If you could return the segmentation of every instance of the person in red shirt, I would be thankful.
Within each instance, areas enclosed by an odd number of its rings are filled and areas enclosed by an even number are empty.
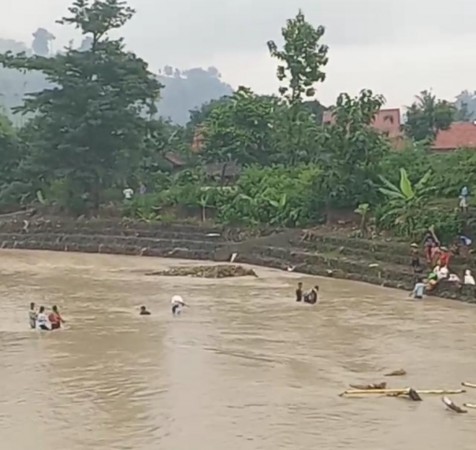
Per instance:
[[[441,247],[440,251],[441,251],[439,258],[440,266],[441,267],[448,267],[450,262],[451,254],[447,247]]]
[[[52,312],[50,314],[48,318],[51,324],[51,330],[59,329],[64,322],[63,318],[62,318],[56,305],[55,304],[52,308]]]

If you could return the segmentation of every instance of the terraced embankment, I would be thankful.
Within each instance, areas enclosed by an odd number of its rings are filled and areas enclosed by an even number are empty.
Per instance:
[[[182,258],[200,260],[228,261],[232,253],[238,253],[235,262],[259,265],[281,269],[291,266],[296,272],[324,276],[330,276],[409,290],[413,286],[414,276],[409,264],[409,249],[407,244],[350,238],[344,235],[330,234],[328,230],[314,230],[310,233],[304,233],[300,230],[289,230],[253,237],[243,231],[218,227],[175,224],[151,224],[97,220],[91,221],[76,221],[60,219],[22,218],[17,217],[0,220],[0,244],[2,248],[13,248],[87,252]],[[459,289],[449,283],[438,287],[437,295],[476,303],[476,293],[473,287],[465,286]],[[472,263],[455,260],[451,270],[461,275]]]

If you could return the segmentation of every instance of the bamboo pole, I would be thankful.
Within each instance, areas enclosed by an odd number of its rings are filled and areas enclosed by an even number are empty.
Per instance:
[[[455,404],[452,400],[445,396],[445,397],[442,398],[442,402],[444,403],[447,408],[457,413],[467,413],[468,411],[462,408]]]
[[[464,403],[463,406],[470,409],[476,409],[476,404],[470,403]]]
[[[472,388],[476,388],[476,384],[467,382],[462,382],[462,386]]]
[[[365,390],[355,389],[347,390],[340,394],[340,396],[365,395],[379,394],[382,395],[403,395],[408,394],[410,388],[402,388],[400,389],[379,389]],[[415,390],[418,394],[422,395],[440,395],[459,394],[467,392],[463,389],[457,390],[452,390],[446,389],[434,390],[428,389],[426,390]]]

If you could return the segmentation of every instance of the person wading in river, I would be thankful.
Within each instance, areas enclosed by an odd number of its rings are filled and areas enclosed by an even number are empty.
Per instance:
[[[35,311],[36,306],[34,302],[31,302],[30,305],[29,315],[29,319],[30,327],[35,330],[36,326],[37,314],[36,309]]]
[[[304,302],[310,304],[315,304],[318,302],[319,298],[319,293],[318,295],[319,290],[319,286],[316,285],[316,286],[312,288],[309,292],[304,295]]]
[[[298,284],[298,288],[296,290],[296,302],[301,302],[303,298],[303,292],[302,288],[303,286],[302,282],[299,282]]]
[[[51,330],[59,329],[64,322],[64,321],[59,312],[58,308],[55,304],[52,308],[52,312],[49,314],[48,319],[51,325]]]
[[[45,312],[45,307],[41,306],[38,313],[36,323],[36,328],[42,330],[46,331],[50,331],[51,329],[49,325],[49,323],[47,315]]]
[[[151,315],[151,312],[147,310],[146,306],[141,306],[140,309],[140,313],[138,314],[143,315]]]
[[[173,315],[177,315],[180,314],[183,307],[187,306],[182,297],[178,295],[174,295],[171,300],[172,310]]]

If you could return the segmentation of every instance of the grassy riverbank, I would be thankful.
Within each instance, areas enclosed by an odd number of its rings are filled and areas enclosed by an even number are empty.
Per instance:
[[[406,243],[388,240],[369,240],[352,237],[341,230],[332,230],[327,228],[315,229],[310,234],[302,230],[270,230],[263,232],[225,228],[219,226],[157,223],[151,224],[130,221],[86,220],[70,220],[62,218],[29,218],[16,216],[0,220],[0,242],[2,248],[13,248],[87,252],[182,258],[200,260],[228,261],[232,253],[237,253],[236,262],[246,263],[281,269],[292,266],[296,272],[365,282],[378,285],[410,290],[414,282],[414,276],[410,266],[409,248]],[[476,303],[476,290],[468,285],[459,290],[450,284],[440,286],[435,295]],[[474,266],[473,262],[456,259],[451,270],[461,275],[466,268]]]

